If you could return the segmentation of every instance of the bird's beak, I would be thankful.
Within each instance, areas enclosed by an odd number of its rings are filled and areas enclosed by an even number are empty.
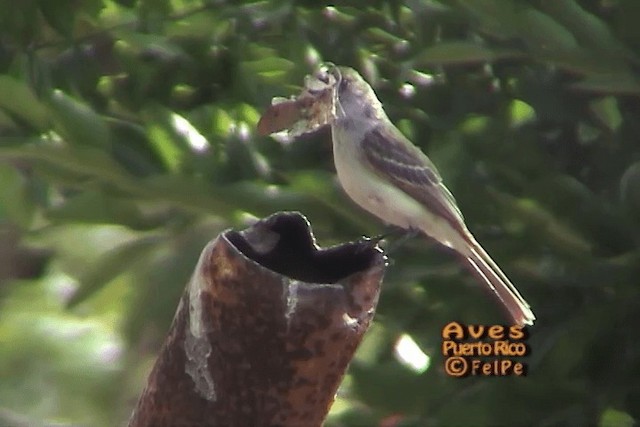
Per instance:
[[[339,83],[341,79],[341,74],[338,67],[336,67],[333,63],[325,62],[319,66],[316,72],[312,75],[307,75],[305,78],[305,88],[311,95],[318,95],[328,90],[334,89]]]
[[[326,76],[325,78],[325,82],[332,85],[337,86],[340,84],[342,77],[340,69],[334,64],[330,62],[325,62],[320,66],[320,70],[319,72]],[[331,75],[332,79],[329,77]]]

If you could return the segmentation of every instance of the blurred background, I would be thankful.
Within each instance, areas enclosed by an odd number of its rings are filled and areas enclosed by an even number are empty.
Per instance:
[[[632,426],[640,416],[640,287],[640,80],[640,2],[633,0],[420,0],[359,2],[179,0],[0,0],[0,426],[112,426],[126,423],[167,330],[185,284],[205,243],[229,227],[242,229],[256,219],[281,210],[299,210],[309,217],[320,245],[326,246],[384,232],[384,226],[360,210],[343,194],[334,176],[329,132],[322,130],[293,141],[257,136],[254,125],[273,97],[298,94],[304,76],[324,60],[357,68],[374,87],[394,123],[432,158],[458,201],[472,232],[519,287],[539,318],[530,332],[527,378],[450,378],[442,371],[441,327],[452,320],[475,323],[505,322],[500,309],[450,254],[417,238],[393,251],[376,319],[346,376],[326,426]]]

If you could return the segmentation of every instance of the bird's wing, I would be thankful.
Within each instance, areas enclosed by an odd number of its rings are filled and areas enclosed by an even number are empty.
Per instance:
[[[448,221],[454,228],[462,232],[466,230],[462,214],[453,196],[445,186],[435,166],[426,155],[415,146],[394,127],[386,126],[379,126],[366,133],[363,142],[364,159],[371,164],[373,170],[384,179],[391,182],[407,194]]]

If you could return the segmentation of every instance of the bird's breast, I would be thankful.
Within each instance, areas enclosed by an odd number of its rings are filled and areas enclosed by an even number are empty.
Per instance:
[[[362,132],[352,132],[350,127],[346,128],[334,126],[332,130],[334,162],[339,180],[347,195],[363,208],[389,224],[405,228],[418,228],[418,219],[424,216],[420,213],[423,209],[420,204],[401,190],[382,178],[371,167],[365,158],[361,148],[361,141],[364,136]]]

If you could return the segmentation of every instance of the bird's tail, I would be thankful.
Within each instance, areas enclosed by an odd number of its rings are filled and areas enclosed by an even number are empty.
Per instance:
[[[521,325],[532,325],[535,319],[535,316],[527,303],[513,284],[475,239],[468,233],[469,253],[460,253],[468,264],[473,273],[486,284],[502,303],[509,313],[516,324]]]

